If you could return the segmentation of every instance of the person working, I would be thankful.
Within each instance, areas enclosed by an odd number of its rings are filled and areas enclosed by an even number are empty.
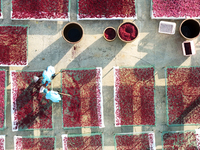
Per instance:
[[[47,99],[49,99],[53,102],[59,102],[61,99],[61,97],[59,93],[55,91],[49,91],[45,88],[42,86],[40,89],[40,93],[42,93],[42,92],[46,94],[45,97]]]
[[[43,84],[45,84],[45,82],[47,87],[48,85],[52,80],[52,78],[56,77],[55,76],[55,70],[53,66],[48,66],[46,70],[44,70],[42,76],[43,76],[42,83]],[[47,81],[48,83],[46,83]]]
[[[40,77],[34,76],[34,82],[36,82],[40,79],[42,78],[41,84],[42,83],[43,84],[47,83],[46,84],[45,86],[49,86],[48,85],[56,75],[55,72],[55,70],[53,66],[48,66],[46,70],[43,71],[42,77]]]

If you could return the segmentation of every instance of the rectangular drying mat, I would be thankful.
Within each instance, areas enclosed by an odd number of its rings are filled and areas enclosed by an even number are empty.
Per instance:
[[[6,114],[7,98],[7,71],[3,69],[0,69],[0,94],[1,92],[0,99],[0,105],[1,103],[0,108],[0,130],[4,130],[6,126]]]
[[[39,130],[48,129],[53,129],[52,118],[52,102],[49,100],[45,99],[43,93],[39,93],[39,90],[41,86],[41,82],[39,81],[35,83],[33,79],[34,76],[40,76],[42,75],[42,71],[16,71],[14,70],[10,72],[11,80],[11,109],[12,129],[13,131],[26,130],[30,130],[41,129]]]
[[[145,67],[114,67],[114,105],[115,123],[115,127],[125,126],[146,125],[151,126],[155,126],[155,121],[156,123],[155,116],[155,99],[154,95],[155,91],[154,67],[149,66]]]
[[[199,125],[200,123],[200,102],[199,98],[200,94],[200,67],[194,66],[184,67],[183,65],[182,67],[178,66],[170,66],[165,68],[166,90],[166,103],[167,121],[167,125],[172,126],[176,126],[195,125]]]
[[[0,54],[1,52],[0,59],[0,66],[24,66],[28,65],[28,59],[27,61],[28,53],[28,26],[26,25],[0,25]]]
[[[197,131],[174,131],[162,132],[162,148],[163,150],[174,149],[188,150],[193,149],[200,149],[200,136],[199,129],[195,130]]]
[[[103,150],[103,134],[101,133],[92,133],[90,134],[63,134],[62,137],[62,146],[63,150],[71,150],[80,149],[97,150]]]
[[[154,132],[136,132],[134,133],[118,133],[114,135],[115,149],[116,150],[135,149],[133,150],[145,150],[147,149],[152,150],[156,150],[155,141],[155,136]]]
[[[3,4],[2,0],[0,0],[0,19],[3,19]]]
[[[22,0],[12,0],[11,17],[12,20],[38,20],[57,21],[69,21],[70,15],[70,0],[54,0],[48,1],[44,0],[36,1],[23,1],[23,5],[22,3]]]
[[[56,150],[56,137],[52,136],[37,136],[39,137],[35,136],[14,136],[14,150]]]
[[[5,135],[0,135],[0,150],[6,150],[5,147]]]
[[[200,13],[199,9],[200,5],[199,0],[188,0],[183,2],[182,0],[178,0],[174,1],[170,0],[151,0],[151,12],[150,12],[152,20],[153,19],[182,19],[191,18],[200,19]]]
[[[114,1],[110,0],[104,1],[99,1],[81,0],[77,0],[77,20],[114,20],[133,19],[137,19],[137,13],[136,4],[136,0],[132,0],[126,1],[120,0]]]
[[[102,68],[98,67],[96,68],[89,68],[79,69],[81,68],[74,69],[70,69],[62,70],[61,79],[61,89],[62,93],[67,93],[71,95],[72,96],[67,96],[63,95],[62,98],[62,102],[63,124],[63,128],[66,129],[71,128],[92,127],[98,127],[103,128],[104,126],[103,107],[102,84]]]

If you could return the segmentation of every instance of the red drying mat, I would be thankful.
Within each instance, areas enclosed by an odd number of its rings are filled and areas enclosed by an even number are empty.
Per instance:
[[[5,147],[5,135],[0,135],[0,150],[6,150]]]
[[[114,94],[115,122],[115,126],[128,125],[155,125],[155,116],[154,91],[154,83],[155,85],[154,76],[154,69],[153,67],[141,68],[124,68],[114,67],[115,77]]]
[[[103,148],[102,134],[100,133],[101,134],[96,133],[92,133],[92,134],[73,135],[68,135],[66,134],[62,135],[63,150],[75,150],[79,149],[81,150],[85,149],[90,150],[102,150]]]
[[[3,0],[0,0],[0,18],[3,18],[2,9],[2,2],[1,1]]]
[[[2,130],[5,126],[5,110],[6,98],[6,94],[5,96],[6,92],[6,81],[7,83],[6,76],[6,71],[4,70],[0,70],[0,94],[1,92],[0,97],[0,127]]]
[[[95,69],[73,70],[63,70],[62,75],[62,92],[65,93],[72,95],[71,97],[62,95],[62,100],[63,126],[64,128],[81,127],[104,127],[103,116],[103,105],[101,91],[101,69],[95,68]]]
[[[33,79],[34,75],[38,76],[42,76],[42,71],[34,71],[30,72],[26,71],[11,71],[11,105],[12,125],[12,129],[13,131],[35,129],[52,129],[52,103],[50,100],[46,100],[44,97],[43,93],[39,93],[39,88],[40,90],[41,85],[39,81],[35,83],[34,83]]]
[[[0,54],[1,52],[0,59],[0,65],[4,66],[15,65],[22,66],[27,65],[27,52],[28,48],[27,47],[28,39],[27,34],[28,26],[0,26]]]
[[[55,150],[55,145],[56,141],[55,137],[42,136],[40,137],[19,136],[15,136],[14,139],[14,146],[15,150]]]
[[[166,86],[167,94],[167,116],[168,114],[167,121],[168,125],[173,125],[200,124],[200,72],[200,67],[180,67],[182,68],[174,67],[170,67],[166,69],[167,76],[166,74],[167,80],[167,88]]]
[[[45,20],[48,19],[68,19],[68,9],[69,1],[67,0],[49,0],[51,1],[43,0],[12,0],[12,14],[11,18],[14,19],[41,19]]]
[[[78,3],[78,14],[80,19],[87,18],[127,18],[131,17],[132,18],[136,16],[135,7],[135,0],[79,0]]]
[[[153,132],[148,132],[150,133],[125,133],[117,134],[113,137],[115,137],[115,149],[118,150],[148,150],[146,149],[152,150],[156,150],[155,145],[155,136]]]
[[[163,150],[181,150],[196,150],[200,149],[199,140],[199,135],[196,134],[195,131],[173,131],[169,132],[163,132],[162,135],[162,144]]]
[[[161,17],[165,18],[170,17],[174,17],[179,18],[179,17],[183,18],[188,17],[192,18],[195,17],[200,17],[200,10],[199,12],[200,5],[199,0],[184,0],[184,2],[181,0],[152,0],[152,5],[153,17]]]

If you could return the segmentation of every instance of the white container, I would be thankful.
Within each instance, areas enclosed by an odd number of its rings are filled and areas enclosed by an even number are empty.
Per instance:
[[[185,56],[189,56],[197,54],[196,53],[195,46],[193,41],[184,41],[182,44],[183,55]]]
[[[161,33],[170,34],[175,34],[176,23],[172,22],[160,21],[159,26],[159,31],[157,32]]]

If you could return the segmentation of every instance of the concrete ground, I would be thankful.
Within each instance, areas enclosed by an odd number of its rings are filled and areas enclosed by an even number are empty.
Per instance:
[[[74,45],[65,42],[61,34],[62,29],[67,22],[59,21],[10,21],[11,4],[10,0],[3,0],[3,10],[4,19],[0,21],[1,24],[22,25],[20,24],[30,25],[28,39],[28,66],[24,67],[0,67],[9,71],[12,70],[42,70],[51,65],[55,66],[56,71],[67,68],[102,67],[103,71],[103,90],[104,110],[105,128],[101,129],[92,129],[88,128],[69,130],[62,129],[61,107],[61,103],[53,104],[53,118],[55,130],[51,131],[24,131],[12,132],[11,123],[11,101],[10,97],[11,89],[10,78],[8,81],[8,85],[7,89],[8,93],[7,104],[6,128],[4,131],[0,131],[0,135],[6,135],[6,149],[10,150],[14,149],[14,143],[13,136],[16,135],[20,136],[39,135],[51,135],[56,136],[56,146],[58,150],[62,148],[61,134],[72,133],[104,132],[104,149],[109,150],[114,150],[114,139],[113,137],[115,133],[150,131],[154,131],[156,138],[156,149],[161,150],[161,131],[175,131],[193,129],[199,128],[196,126],[168,127],[166,119],[165,87],[164,68],[167,66],[199,66],[200,52],[200,38],[196,39],[195,43],[197,54],[190,57],[184,57],[182,53],[181,44],[184,40],[179,33],[179,26],[182,20],[168,20],[176,23],[176,31],[175,35],[171,35],[159,34],[158,31],[159,20],[150,20],[150,0],[140,0],[136,3],[138,11],[137,13],[138,19],[134,21],[139,28],[140,33],[138,39],[132,43],[127,44],[120,41],[118,38],[112,42],[108,42],[104,40],[102,33],[105,28],[109,26],[113,26],[117,29],[119,25],[122,21],[77,21],[83,26],[85,34],[81,42]],[[113,91],[114,80],[113,75],[113,66],[140,66],[143,65],[155,65],[156,99],[156,114],[157,118],[155,127],[114,127],[114,111],[113,102],[114,98]],[[71,21],[77,22],[76,11],[76,1],[72,0],[71,5],[71,13],[70,15]],[[60,89],[60,76],[57,76],[53,82],[54,89]]]

